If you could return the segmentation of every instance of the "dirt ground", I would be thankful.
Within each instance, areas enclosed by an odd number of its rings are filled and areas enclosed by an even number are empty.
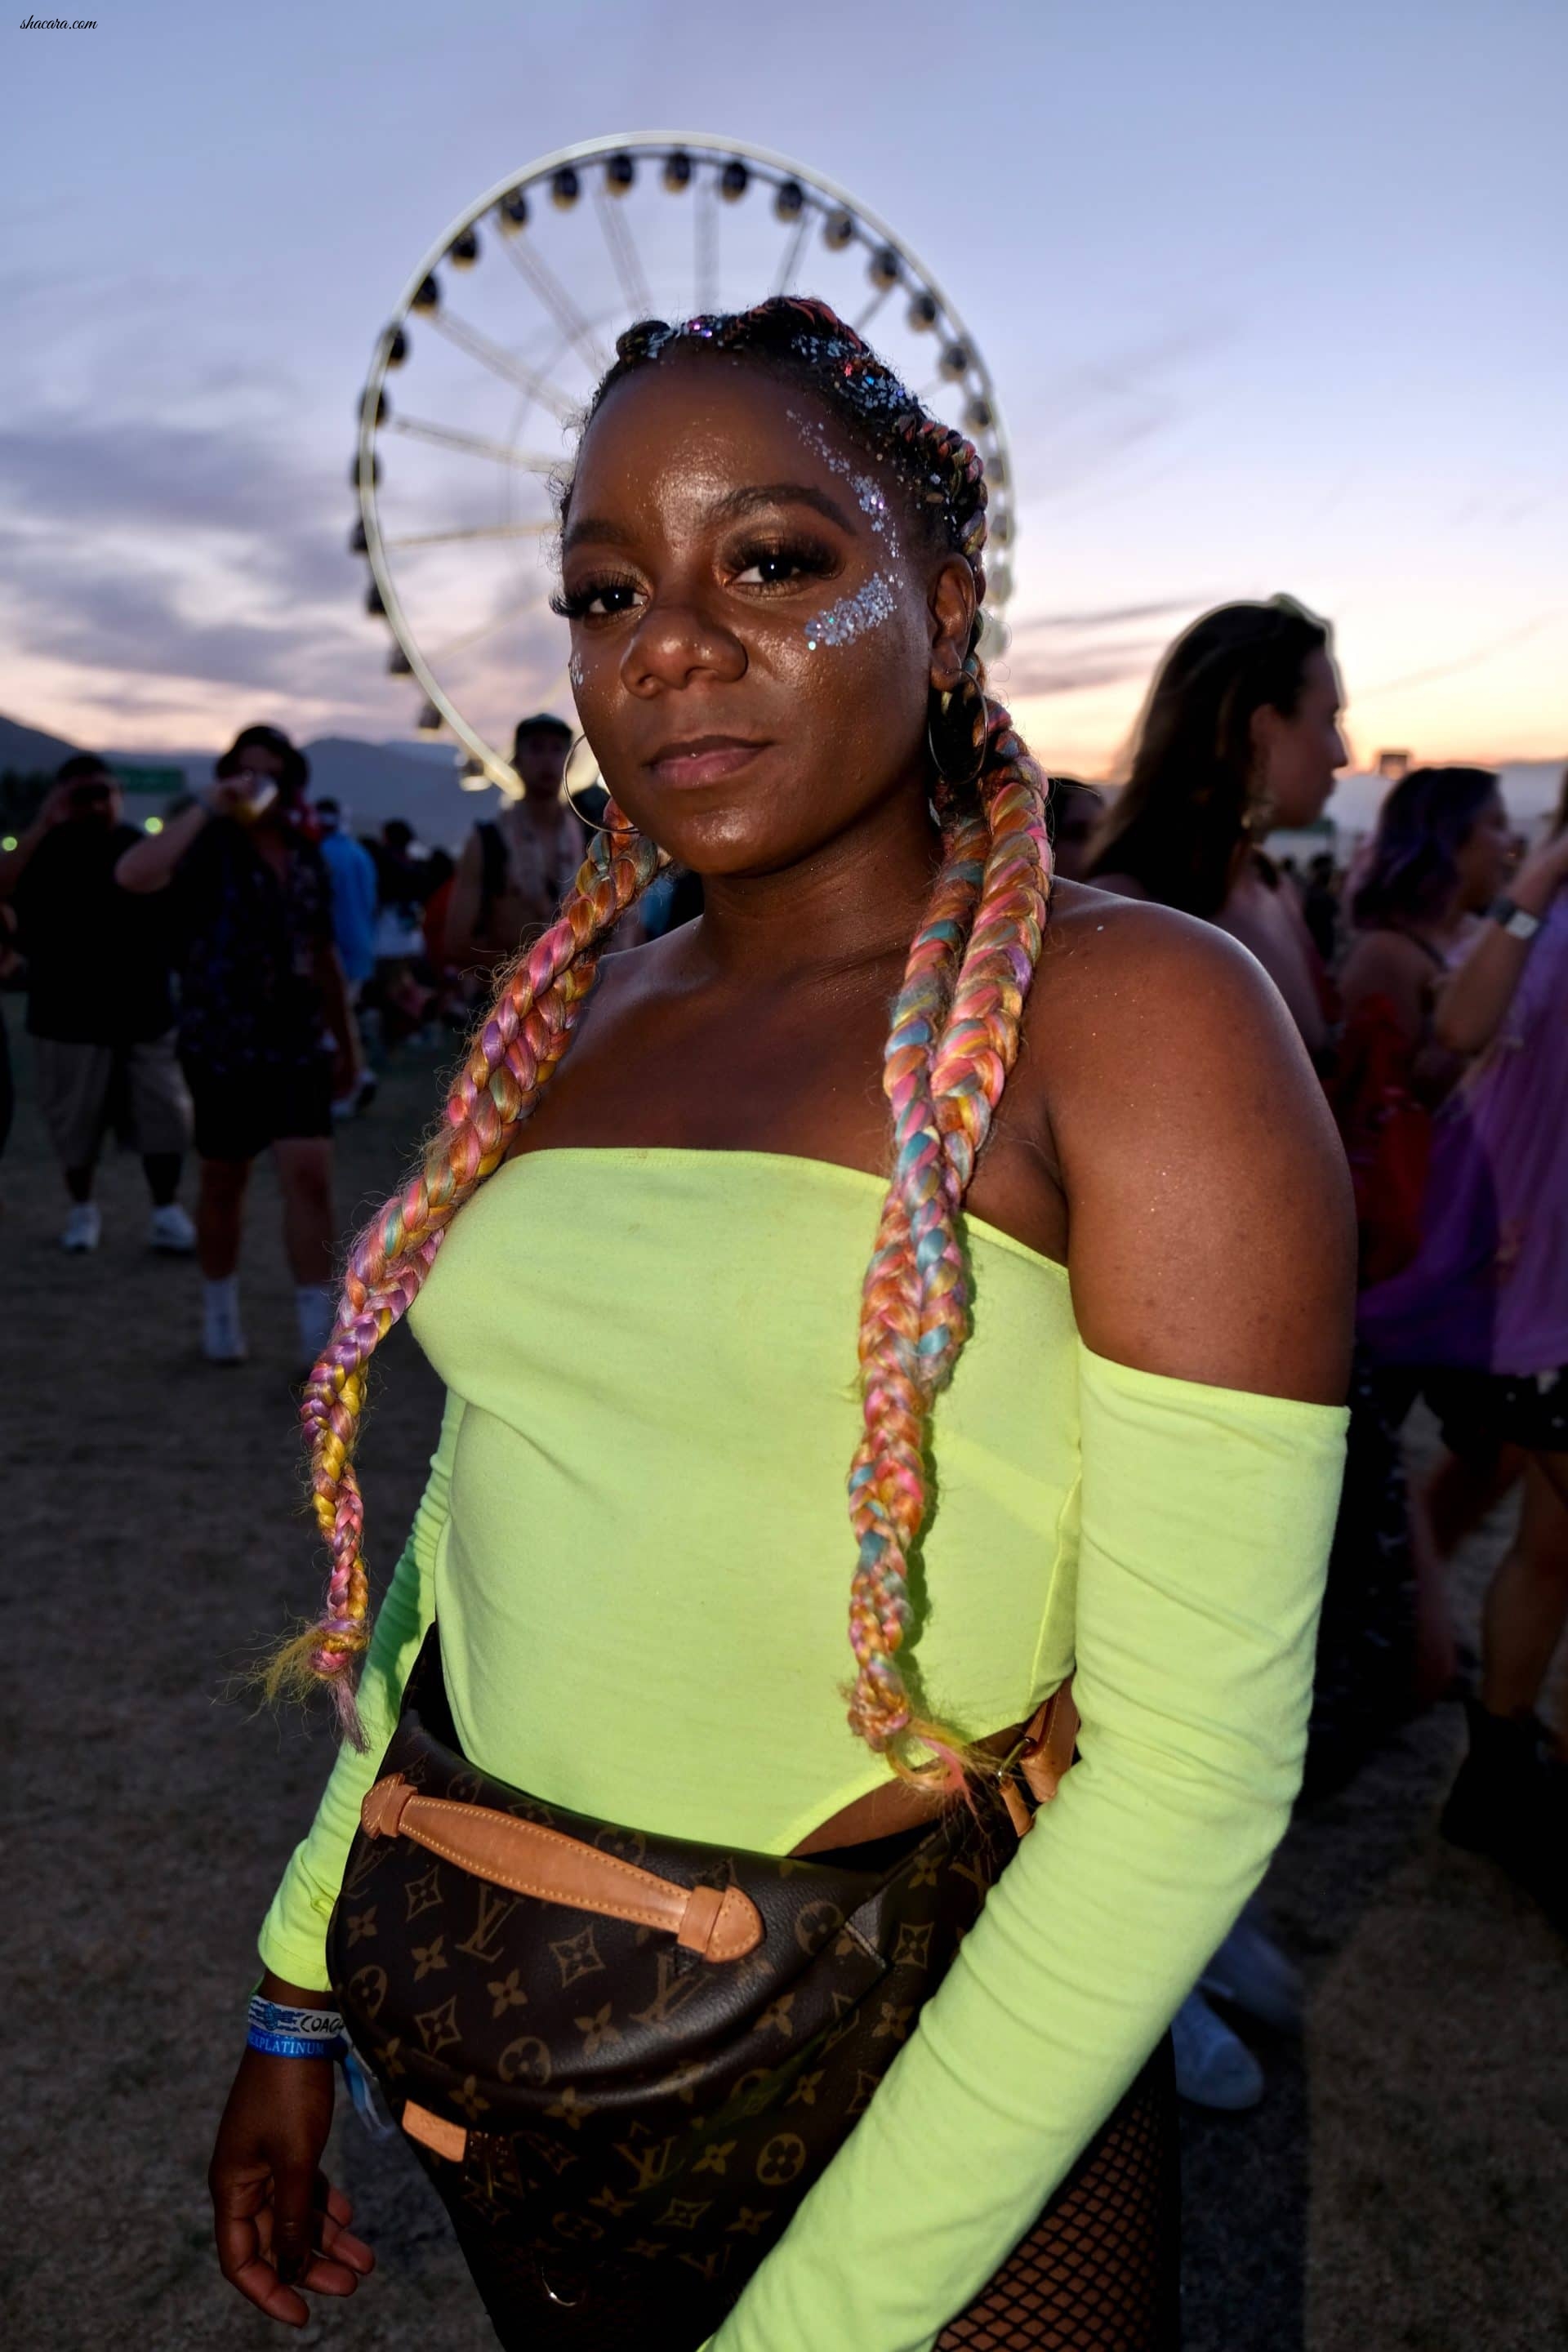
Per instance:
[[[139,1169],[122,1157],[103,1171],[104,1243],[97,1255],[68,1260],[53,1246],[64,1212],[26,1096],[0,1175],[0,1311],[5,1330],[6,1768],[3,1937],[10,2085],[0,2163],[5,2341],[21,2352],[225,2352],[262,2343],[269,2326],[223,2287],[211,2259],[203,2178],[213,2128],[241,2040],[257,1924],[328,1763],[325,1736],[256,1714],[229,1686],[289,1613],[314,1604],[316,1578],[289,1396],[293,1320],[269,1171],[257,1171],[244,1285],[250,1364],[216,1372],[198,1357],[198,1279],[192,1266],[147,1255]],[[1543,2352],[1568,2346],[1568,2029],[1562,1944],[1487,1866],[1440,1843],[1433,1817],[1460,1747],[1459,1710],[1447,1705],[1412,1728],[1346,1792],[1295,1825],[1269,1879],[1268,1906],[1310,1989],[1303,2042],[1259,2039],[1269,2094],[1250,2117],[1185,2119],[1186,2352]],[[349,2306],[322,2305],[313,2332],[355,2352],[480,2352],[491,2340],[426,2186],[398,2148],[374,2145],[353,2119],[341,2125],[331,2168],[351,2189],[380,2269]],[[362,1456],[377,1562],[395,1558],[437,1430],[435,1380],[401,1333],[388,1348]],[[411,1061],[342,1141],[340,1204],[344,1224],[388,1190],[436,1096],[431,1063]],[[1465,1627],[1508,1531],[1506,1507],[1470,1547],[1457,1578]]]

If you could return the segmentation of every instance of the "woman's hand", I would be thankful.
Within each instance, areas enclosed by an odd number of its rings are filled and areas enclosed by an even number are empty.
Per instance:
[[[374,2264],[372,2251],[348,2231],[353,2210],[348,2198],[329,2184],[319,2165],[333,2116],[333,2062],[275,2056],[246,2049],[221,2120],[209,2171],[216,2247],[224,2277],[271,2319],[299,2328],[310,2319],[305,2293],[347,2297]]]
[[[1434,1008],[1433,1033],[1436,1044],[1453,1054],[1474,1057],[1490,1045],[1507,1014],[1532,950],[1532,940],[1521,940],[1501,924],[1491,922],[1482,925],[1479,937],[1442,986]],[[1546,915],[1557,890],[1568,880],[1568,832],[1567,828],[1529,854],[1516,870],[1506,893],[1518,908],[1540,919]]]
[[[1524,856],[1508,887],[1508,895],[1526,911],[1542,916],[1557,890],[1568,878],[1568,826]]]
[[[263,813],[277,797],[278,787],[274,778],[242,770],[231,776],[215,779],[202,796],[211,813],[247,822]]]

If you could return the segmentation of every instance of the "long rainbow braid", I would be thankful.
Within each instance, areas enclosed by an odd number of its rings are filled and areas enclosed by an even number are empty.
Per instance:
[[[970,1328],[970,1298],[956,1225],[963,1200],[1018,1048],[1023,1005],[1042,944],[1051,875],[1044,780],[1000,709],[990,724],[977,811],[957,828],[895,1004],[883,1084],[893,1108],[894,1168],[862,1298],[859,1352],[864,1431],[848,1478],[849,1512],[859,1547],[849,1614],[857,1675],[849,1697],[850,1726],[901,1770],[922,1769],[909,1755],[917,1743],[936,1757],[950,1782],[961,1776],[960,1740],[949,1730],[916,1717],[896,1659],[910,1621],[906,1570],[927,1515],[923,1463],[935,1397],[948,1381]]]
[[[900,1772],[930,1771],[921,1747],[951,1783],[963,1777],[963,1737],[915,1714],[897,1657],[910,1622],[907,1570],[927,1515],[923,1462],[933,1409],[970,1330],[970,1299],[959,1225],[963,1202],[1018,1049],[1023,1007],[1041,949],[1051,887],[1045,780],[999,705],[991,705],[980,775],[972,786],[933,786],[944,857],[893,1005],[882,1080],[891,1110],[889,1184],[862,1292],[858,1348],[863,1427],[847,1485],[858,1550],[849,1611],[856,1677],[847,1694],[850,1726]],[[331,1339],[308,1384],[302,1407],[316,1517],[331,1559],[321,1619],[281,1653],[269,1681],[326,1682],[347,1737],[363,1745],[352,1684],[370,1634],[363,1504],[352,1461],[370,1353],[416,1297],[453,1216],[500,1161],[566,1051],[609,930],[668,861],[612,804],[552,927],[503,975],[417,1172],[372,1221],[353,1249]],[[986,488],[980,457],[963,436],[930,416],[853,331],[818,301],[780,297],[748,312],[628,329],[588,414],[625,375],[675,346],[720,350],[802,377],[905,485],[918,525],[968,561],[984,600]]]
[[[353,1246],[331,1340],[304,1389],[300,1419],[310,1450],[312,1506],[331,1559],[325,1605],[319,1622],[279,1652],[267,1677],[272,1691],[300,1682],[327,1684],[347,1738],[364,1744],[352,1682],[369,1637],[368,1586],[362,1548],[363,1505],[351,1457],[365,1397],[364,1369],[373,1351],[417,1297],[453,1216],[501,1160],[515,1128],[527,1117],[562,1057],[595,976],[602,943],[623,911],[641,895],[668,858],[635,831],[613,800],[553,925],[504,972],[416,1175],[377,1213]]]

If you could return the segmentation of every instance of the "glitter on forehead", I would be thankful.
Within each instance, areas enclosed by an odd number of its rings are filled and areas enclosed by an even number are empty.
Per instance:
[[[879,572],[874,573],[856,593],[840,600],[804,625],[807,649],[816,650],[821,646],[838,647],[851,643],[869,629],[890,620],[898,607],[890,583]]]
[[[700,314],[672,326],[656,320],[638,323],[617,341],[617,362],[628,365],[657,359],[672,341],[703,343],[714,351],[768,360],[768,351],[752,341],[760,321],[779,321],[786,313],[811,323],[792,332],[774,349],[807,368],[829,410],[839,412],[844,424],[862,426],[872,447],[952,546],[969,560],[983,598],[986,487],[976,452],[956,429],[943,426],[862,341],[825,306],[800,297],[776,298],[749,312]],[[900,503],[881,497],[871,476],[851,472],[840,464],[833,469],[843,472],[891,555],[897,552],[891,529]]]
[[[866,414],[909,411],[916,405],[910,394],[898,379],[868,354],[863,345],[853,345],[843,339],[802,333],[791,338],[790,350],[816,369],[836,373],[843,379],[857,408]]]
[[[879,535],[886,535],[890,519],[886,497],[873,477],[862,474],[851,474],[849,478],[851,488],[855,490],[858,503],[870,519],[873,530]]]
[[[874,533],[889,547],[889,553],[896,557],[899,550],[891,527],[892,517],[886,496],[873,475],[857,470],[849,461],[834,450],[826,432],[816,419],[791,409],[786,414],[826,468],[847,481]]]
[[[856,415],[887,439],[887,426],[892,425],[888,457],[924,504],[941,507],[942,528],[954,544],[963,546],[969,519],[960,513],[955,497],[957,482],[933,468],[921,473],[910,468],[900,450],[900,431],[926,414],[900,382],[863,352],[858,359],[845,362],[841,368],[847,402]],[[816,368],[847,347],[837,339],[801,335],[792,338],[790,350]],[[813,435],[809,421],[789,413],[833,469],[847,475],[848,469],[826,455],[819,434]],[[869,478],[848,476],[858,495],[859,483]]]

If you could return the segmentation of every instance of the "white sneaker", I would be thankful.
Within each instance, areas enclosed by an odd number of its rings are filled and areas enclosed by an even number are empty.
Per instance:
[[[206,1360],[214,1364],[231,1365],[247,1360],[248,1350],[239,1322],[237,1308],[209,1297],[205,1301],[203,1349]]]
[[[60,1247],[67,1252],[84,1253],[97,1249],[101,1236],[101,1215],[98,1205],[91,1202],[75,1203],[60,1238]]]
[[[1172,2024],[1177,2088],[1181,2096],[1194,2105],[1227,2112],[1240,2112],[1255,2107],[1261,2101],[1266,2083],[1258,2059],[1194,1991],[1184,2000]]]
[[[194,1253],[196,1244],[195,1228],[184,1208],[177,1201],[152,1209],[147,1235],[148,1246],[161,1254],[188,1255]]]
[[[1244,1913],[1200,1977],[1200,1990],[1280,2032],[1300,2032],[1302,2020],[1302,1986],[1299,1971],[1259,1927]]]

